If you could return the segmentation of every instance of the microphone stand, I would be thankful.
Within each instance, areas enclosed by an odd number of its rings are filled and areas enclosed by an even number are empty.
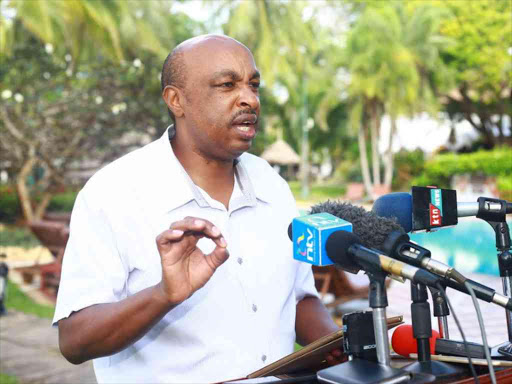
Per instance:
[[[370,280],[369,301],[369,305],[372,309],[372,313],[374,329],[377,358],[378,362],[357,358],[353,358],[349,361],[320,371],[316,374],[319,380],[331,383],[343,383],[345,382],[362,384],[367,383],[378,383],[390,381],[394,383],[411,382],[411,374],[402,369],[392,368],[390,365],[391,360],[386,315],[386,308],[388,305],[385,283],[386,273],[380,270],[376,270],[373,267],[365,269]],[[429,375],[428,379],[422,382],[432,382],[433,378]]]
[[[493,228],[496,236],[496,247],[498,251],[498,264],[503,286],[503,293],[505,296],[512,297],[512,265],[511,240],[509,228],[506,219],[506,210],[507,202],[503,200],[482,197],[478,198],[479,207],[476,217],[485,221]],[[503,359],[512,360],[512,312],[505,308],[506,320],[509,340],[492,348],[491,352],[491,356]],[[498,205],[502,206],[500,210],[497,209]]]
[[[433,303],[434,315],[438,320],[438,329],[440,338],[449,339],[448,318],[450,314],[449,307],[447,303],[440,290],[436,288],[428,286],[431,293]]]
[[[369,272],[368,275],[370,282],[369,304],[372,309],[376,344],[377,358],[379,363],[386,366],[390,366],[390,351],[388,334],[386,312],[386,308],[388,305],[387,294],[385,284],[386,273],[380,271],[378,272]]]
[[[423,284],[418,284],[411,282],[411,297],[413,302],[411,306],[412,325],[413,329],[413,335],[417,342],[418,356],[418,361],[408,365],[403,369],[409,372],[433,374],[436,378],[436,380],[449,378],[460,374],[462,370],[445,363],[431,360],[430,345],[430,337],[432,337],[431,315],[426,286]]]
[[[372,309],[372,314],[374,329],[377,358],[377,362],[372,361],[359,358],[354,358],[344,363],[322,370],[317,373],[317,377],[319,381],[333,384],[338,383],[367,384],[375,384],[384,382],[396,384],[400,383],[417,384],[433,383],[436,379],[435,375],[425,372],[414,372],[391,367],[391,361],[386,314],[386,308],[388,304],[385,282],[387,274],[381,270],[369,265],[365,269],[370,281],[369,300],[369,305]]]

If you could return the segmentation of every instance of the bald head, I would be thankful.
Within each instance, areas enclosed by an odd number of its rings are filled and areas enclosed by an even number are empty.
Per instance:
[[[228,36],[209,34],[207,35],[202,35],[188,39],[176,46],[173,50],[167,57],[164,62],[162,70],[161,81],[162,92],[168,86],[174,86],[181,89],[185,89],[187,79],[186,62],[186,56],[194,56],[208,50],[212,50],[235,45],[245,48],[250,54],[250,50],[244,45],[238,41]],[[169,113],[174,123],[175,117],[169,108]]]

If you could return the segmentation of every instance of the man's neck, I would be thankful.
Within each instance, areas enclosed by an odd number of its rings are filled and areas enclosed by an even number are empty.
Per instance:
[[[207,158],[201,154],[189,149],[182,150],[183,146],[178,145],[176,138],[170,142],[176,157],[194,183],[199,187],[208,193],[211,197],[220,202],[228,209],[229,203],[234,187],[234,160],[225,161]]]

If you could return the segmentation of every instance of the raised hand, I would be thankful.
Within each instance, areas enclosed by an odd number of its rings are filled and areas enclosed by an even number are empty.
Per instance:
[[[160,254],[162,267],[162,280],[159,285],[166,300],[171,304],[179,304],[188,298],[208,281],[219,266],[226,261],[229,256],[226,242],[219,229],[207,220],[191,217],[187,217],[182,220],[173,223],[169,229],[161,233],[156,239],[158,250]],[[197,247],[197,243],[201,237],[208,237],[217,245],[210,254],[206,255]]]

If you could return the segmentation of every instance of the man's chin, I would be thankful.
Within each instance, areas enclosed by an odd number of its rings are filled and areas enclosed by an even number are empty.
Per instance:
[[[238,142],[231,148],[231,152],[233,156],[233,158],[237,158],[243,154],[244,153],[251,149],[252,145],[252,140],[244,140]]]

